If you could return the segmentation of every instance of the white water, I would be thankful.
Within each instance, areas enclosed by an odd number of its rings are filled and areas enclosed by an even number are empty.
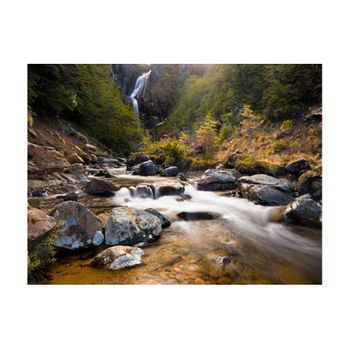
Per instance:
[[[278,211],[278,207],[267,207],[256,205],[244,199],[238,198],[220,196],[213,192],[197,191],[193,186],[189,185],[186,188],[185,193],[191,196],[191,200],[179,201],[177,196],[164,196],[156,199],[132,197],[128,188],[123,188],[118,191],[114,199],[116,204],[128,206],[139,209],[153,208],[158,210],[170,218],[170,219],[176,227],[180,227],[183,232],[193,234],[197,230],[203,230],[203,227],[198,229],[198,222],[182,221],[175,215],[182,211],[194,212],[203,211],[215,212],[222,216],[222,225],[225,230],[229,229],[233,235],[240,236],[254,242],[255,246],[262,248],[278,255],[283,255],[284,260],[295,260],[295,253],[304,255],[310,258],[319,258],[321,255],[321,248],[320,243],[293,232],[286,226],[282,224],[269,221],[271,217]],[[202,221],[204,225],[211,225],[211,221]]]
[[[132,92],[130,96],[131,99],[133,104],[133,109],[136,115],[139,116],[139,110],[137,98],[143,94],[144,94],[145,90],[146,90],[150,74],[151,74],[151,70],[149,71],[144,73],[139,77],[138,78],[135,84],[134,90]]]

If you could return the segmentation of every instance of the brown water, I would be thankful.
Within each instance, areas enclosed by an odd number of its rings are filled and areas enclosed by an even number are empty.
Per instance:
[[[186,186],[186,192],[193,196],[191,200],[179,202],[172,196],[162,197],[155,200],[151,199],[131,198],[128,189],[122,188],[113,199],[105,199],[107,206],[124,205],[142,209],[150,207],[156,208],[171,219],[172,225],[163,231],[162,237],[151,246],[143,248],[145,254],[142,258],[142,265],[117,271],[104,270],[87,266],[92,256],[62,256],[50,269],[52,279],[47,283],[58,284],[213,284],[312,283],[322,283],[321,230],[291,227],[269,221],[276,209],[255,205],[243,199],[221,197],[214,193],[196,191],[192,186]],[[176,217],[177,213],[184,210],[189,211],[207,210],[220,214],[223,218],[207,221],[182,221]],[[223,266],[218,263],[218,257],[228,257],[231,261]],[[121,179],[127,183],[130,179],[126,176]]]

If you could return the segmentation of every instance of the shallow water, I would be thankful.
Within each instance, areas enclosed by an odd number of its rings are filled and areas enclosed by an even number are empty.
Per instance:
[[[132,198],[127,188],[123,188],[117,192],[114,198],[108,199],[109,203],[128,206],[140,209],[155,208],[171,219],[172,225],[163,231],[161,238],[149,247],[143,248],[145,254],[142,259],[142,265],[118,271],[109,271],[88,266],[91,256],[85,258],[68,256],[62,257],[51,268],[52,279],[49,283],[65,284],[67,283],[82,284],[211,284],[302,283],[322,283],[321,230],[287,226],[269,221],[278,208],[259,206],[240,198],[224,197],[212,192],[197,191],[194,187],[187,185],[185,193],[191,196],[190,200],[179,201],[179,196],[164,196],[157,199]],[[220,214],[221,219],[198,221],[181,221],[176,214],[182,211],[208,211]],[[125,176],[117,181],[130,185],[130,181],[141,182],[146,178]],[[219,265],[216,258],[227,256],[232,261],[224,265]],[[147,178],[147,182],[162,181],[159,177]]]

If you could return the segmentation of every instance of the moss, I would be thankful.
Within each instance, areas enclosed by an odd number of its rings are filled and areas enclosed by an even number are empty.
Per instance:
[[[303,183],[309,179],[313,178],[320,177],[320,173],[316,171],[312,170],[311,170],[304,172],[298,179],[298,184]]]
[[[283,175],[284,171],[284,167],[276,163],[271,162],[266,160],[262,160],[257,162],[260,169],[260,172],[271,176],[278,176]]]
[[[49,233],[34,241],[29,248],[28,281],[32,282],[40,280],[45,276],[46,272],[48,266],[56,261],[55,256],[56,251],[54,247],[54,240],[50,233]]]
[[[236,160],[234,163],[234,167],[239,171],[243,173],[250,174],[255,174],[259,172],[259,165],[255,158],[251,155],[247,154],[242,154],[238,155]]]

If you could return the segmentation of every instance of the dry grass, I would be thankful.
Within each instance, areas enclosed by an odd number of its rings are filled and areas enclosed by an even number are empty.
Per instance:
[[[241,124],[241,129],[237,137],[228,141],[221,149],[218,155],[218,161],[224,163],[232,153],[237,152],[253,156],[249,160],[255,159],[261,161],[265,161],[271,164],[279,165],[283,165],[300,158],[307,158],[314,169],[322,169],[322,122],[316,122],[310,125],[306,124],[301,121],[289,121],[281,123],[268,124],[256,117],[245,118]]]

